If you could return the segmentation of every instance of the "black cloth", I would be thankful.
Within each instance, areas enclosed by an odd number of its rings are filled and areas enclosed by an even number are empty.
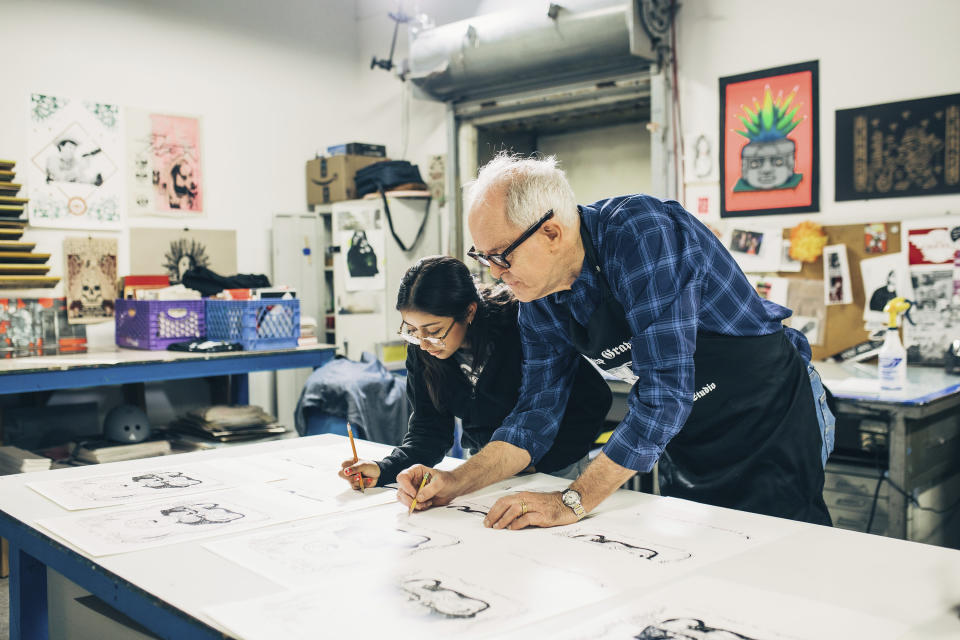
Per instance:
[[[514,322],[503,328],[502,332],[493,342],[493,349],[483,366],[474,390],[453,356],[442,363],[449,368],[440,395],[443,400],[443,409],[438,411],[431,399],[413,348],[408,348],[407,369],[407,393],[413,411],[410,417],[408,430],[401,445],[379,463],[381,470],[379,485],[394,483],[397,473],[414,464],[433,465],[440,461],[453,444],[455,416],[461,418],[463,426],[462,446],[475,451],[483,447],[516,403],[521,385],[522,353],[518,326]],[[603,422],[612,402],[610,389],[599,373],[586,361],[581,358],[569,400],[553,446],[535,467],[537,471],[548,473],[562,469],[585,456],[603,427]]]
[[[804,360],[782,330],[769,335],[756,337],[725,336],[699,332],[696,343],[694,405],[681,431],[668,443],[660,461],[661,494],[719,506],[819,524],[832,524],[822,496],[824,477],[820,456],[821,438],[814,400]],[[621,308],[599,268],[599,261],[588,230],[580,220],[586,262],[600,274],[601,302],[585,328],[571,318],[570,336],[575,347],[609,373],[622,373],[630,358],[631,331]],[[602,352],[614,353],[617,357],[601,356]]]
[[[195,267],[185,272],[182,279],[182,284],[187,287],[198,291],[205,297],[215,295],[226,289],[236,289],[268,287],[272,285],[266,275],[258,274],[239,274],[232,276],[222,276],[205,267]]]

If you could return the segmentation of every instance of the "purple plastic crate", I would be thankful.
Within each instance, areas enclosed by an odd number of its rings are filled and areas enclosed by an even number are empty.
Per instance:
[[[207,338],[242,344],[244,350],[263,350],[289,348],[298,346],[300,331],[300,307],[298,299],[269,299],[265,300],[206,300]]]
[[[162,350],[172,343],[194,340],[205,336],[205,305],[203,300],[162,301],[117,299],[115,308],[116,342],[118,346],[150,350]]]

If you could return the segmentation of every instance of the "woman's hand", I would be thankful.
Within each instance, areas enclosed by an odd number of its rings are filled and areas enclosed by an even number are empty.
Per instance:
[[[365,488],[375,486],[380,475],[380,468],[375,462],[364,460],[356,461],[350,459],[342,462],[338,475],[348,481],[353,489],[360,490],[360,482],[357,473],[362,475]]]

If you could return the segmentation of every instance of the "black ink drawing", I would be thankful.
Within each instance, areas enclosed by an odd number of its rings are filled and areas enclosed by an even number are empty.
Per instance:
[[[466,619],[474,618],[480,613],[490,608],[490,604],[484,601],[443,586],[441,581],[436,579],[413,579],[402,582],[400,586],[408,595],[410,600],[426,608],[431,612],[447,618]]]
[[[244,513],[226,508],[215,502],[189,502],[159,509],[155,506],[142,508],[136,511],[125,511],[105,518],[95,517],[87,520],[90,530],[106,540],[124,545],[149,543],[184,534],[189,530],[206,525],[213,527],[224,526],[246,517]]]
[[[486,516],[488,513],[488,511],[480,509],[475,508],[469,504],[450,504],[445,506],[445,508],[454,510],[459,511],[463,513],[482,516]]]
[[[149,473],[131,477],[132,481],[142,487],[152,489],[183,488],[202,484],[202,480],[196,479],[183,474],[183,472],[170,472],[162,471],[160,472]]]
[[[666,619],[657,624],[647,626],[637,635],[633,637],[637,640],[757,640],[750,637],[725,629],[706,625],[702,620],[690,618]]]
[[[627,555],[660,564],[688,560],[694,556],[689,552],[661,545],[651,545],[646,541],[635,539],[623,534],[614,534],[592,533],[584,529],[575,527],[558,531],[555,535],[565,537],[578,542],[587,543],[608,551]]]
[[[163,267],[167,272],[171,282],[175,284],[182,282],[183,276],[188,270],[199,267],[209,267],[210,262],[205,245],[195,239],[181,238],[172,242],[164,257]]]

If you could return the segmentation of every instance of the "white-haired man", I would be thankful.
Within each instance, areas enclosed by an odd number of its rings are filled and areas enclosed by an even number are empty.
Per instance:
[[[716,236],[677,203],[639,195],[612,198],[580,207],[554,158],[523,158],[502,154],[482,168],[468,195],[468,221],[475,245],[468,253],[512,289],[521,303],[519,321],[524,352],[524,375],[518,403],[485,448],[452,473],[434,472],[432,482],[416,493],[425,468],[413,467],[398,475],[399,499],[409,505],[415,494],[422,509],[441,504],[534,465],[551,443],[568,398],[575,359],[582,354],[607,373],[631,383],[627,415],[596,458],[566,491],[553,493],[522,492],[500,499],[486,516],[485,526],[514,529],[575,523],[638,471],[648,472],[659,459],[662,493],[716,505],[826,525],[831,521],[822,497],[823,465],[833,445],[833,421],[819,377],[809,362],[811,349],[802,334],[781,324],[791,311],[760,298]]]

